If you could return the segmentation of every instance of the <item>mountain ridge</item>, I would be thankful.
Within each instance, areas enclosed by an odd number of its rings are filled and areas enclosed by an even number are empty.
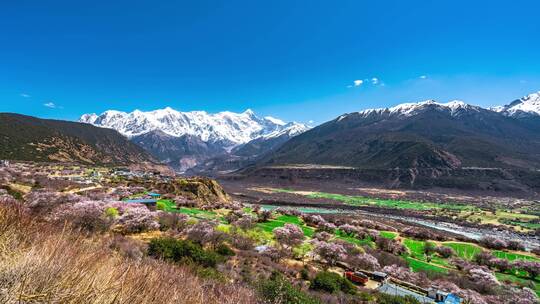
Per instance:
[[[100,128],[86,124],[61,120],[45,119],[14,113],[0,113],[0,138],[1,142],[0,159],[36,161],[46,161],[75,162],[89,164],[122,165],[127,165],[145,163],[157,163],[154,159],[142,149],[131,142],[114,130]]]
[[[291,172],[278,174],[298,174],[297,165],[309,165],[313,168],[328,166],[349,167],[363,172],[358,176],[368,176],[373,180],[384,180],[393,185],[413,185],[420,181],[424,183],[454,185],[458,179],[457,172],[466,169],[467,177],[459,176],[461,185],[477,185],[481,180],[483,185],[493,185],[483,170],[499,170],[501,179],[510,177],[521,178],[525,176],[523,188],[531,186],[540,188],[540,179],[533,173],[540,171],[540,116],[531,111],[525,116],[511,109],[521,104],[529,102],[530,98],[522,98],[499,111],[488,109],[458,101],[440,103],[432,100],[416,103],[407,103],[387,108],[365,110],[341,115],[336,118],[294,137],[243,171],[247,174],[256,175],[260,168],[266,168],[262,175],[272,176],[268,168],[284,171],[289,166]],[[318,177],[329,176],[320,169],[310,172]],[[307,174],[305,169],[302,174]]]

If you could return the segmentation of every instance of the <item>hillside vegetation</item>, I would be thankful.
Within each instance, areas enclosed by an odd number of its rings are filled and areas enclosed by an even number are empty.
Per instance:
[[[51,162],[73,162],[87,164],[129,165],[155,161],[146,152],[125,138],[116,131],[109,129],[99,128],[88,124],[56,120],[41,119],[34,117],[17,114],[5,113],[0,113],[0,159]]]

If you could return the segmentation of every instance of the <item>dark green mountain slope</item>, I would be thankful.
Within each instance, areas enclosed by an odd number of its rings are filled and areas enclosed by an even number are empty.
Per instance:
[[[463,167],[540,169],[540,119],[524,121],[483,109],[465,111],[455,114],[435,107],[428,107],[416,115],[406,116],[393,115],[389,113],[355,113],[344,115],[291,139],[269,157],[264,160],[263,164],[316,164],[348,166],[373,169],[448,168],[453,169]]]
[[[99,164],[122,165],[136,164],[144,162],[153,162],[152,158],[147,153],[114,130],[95,127],[88,124],[65,121],[44,119],[12,113],[0,113],[0,159],[35,161],[48,161],[71,162],[90,164]]]

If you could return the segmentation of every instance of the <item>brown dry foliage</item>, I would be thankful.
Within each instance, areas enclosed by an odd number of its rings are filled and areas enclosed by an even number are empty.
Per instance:
[[[138,261],[124,257],[110,249],[103,238],[83,236],[67,228],[59,230],[34,221],[20,208],[13,206],[8,207],[0,205],[0,303],[162,303],[253,303],[257,302],[253,291],[240,286],[202,279],[196,276],[189,268],[170,264],[160,261],[147,258]]]

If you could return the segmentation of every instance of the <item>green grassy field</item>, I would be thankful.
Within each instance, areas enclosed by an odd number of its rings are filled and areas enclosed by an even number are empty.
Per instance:
[[[414,271],[430,271],[442,273],[448,273],[448,270],[442,267],[440,267],[431,263],[427,263],[427,262],[412,258],[413,257],[407,257],[405,258],[408,263],[410,268]]]
[[[510,261],[519,260],[523,260],[540,261],[540,259],[537,258],[532,256],[526,255],[511,252],[507,252],[495,250],[491,252],[495,257],[506,259]]]
[[[453,249],[458,257],[468,260],[472,260],[476,254],[480,253],[483,249],[481,247],[474,244],[467,243],[453,242],[446,242],[441,244],[444,245],[442,246],[448,247]]]
[[[410,252],[413,257],[423,256],[424,254],[425,242],[407,238],[403,240],[403,244],[408,248]]]
[[[514,221],[510,221],[509,224],[516,226],[520,226],[529,229],[540,229],[540,224],[538,223],[522,222]]]
[[[395,239],[398,235],[398,233],[389,231],[381,231],[380,230],[379,235],[382,237],[390,239]]]
[[[195,218],[202,219],[214,219],[218,218],[217,212],[202,210],[197,208],[183,207],[177,208],[173,201],[165,199],[160,199],[162,200],[158,200],[157,205],[163,206],[163,211],[172,212],[183,213]]]
[[[337,239],[340,239],[359,246],[367,245],[365,246],[375,247],[375,243],[370,239],[369,238],[365,239],[359,239],[355,237],[346,234],[342,231],[338,229],[336,229],[335,233],[334,233]]]
[[[438,204],[429,202],[425,202],[402,200],[383,199],[362,197],[360,196],[352,196],[339,194],[320,192],[314,192],[307,194],[297,192],[292,190],[284,189],[272,189],[273,191],[278,192],[292,193],[306,196],[310,198],[321,198],[334,200],[343,202],[349,205],[360,206],[374,206],[399,209],[426,210],[444,209],[463,210],[475,209],[473,207],[461,204]]]
[[[314,229],[304,224],[303,221],[296,216],[281,215],[275,219],[272,219],[266,222],[257,224],[258,227],[267,232],[272,232],[275,228],[282,227],[287,223],[295,224],[299,226],[302,230],[306,237],[312,237],[314,233]]]

